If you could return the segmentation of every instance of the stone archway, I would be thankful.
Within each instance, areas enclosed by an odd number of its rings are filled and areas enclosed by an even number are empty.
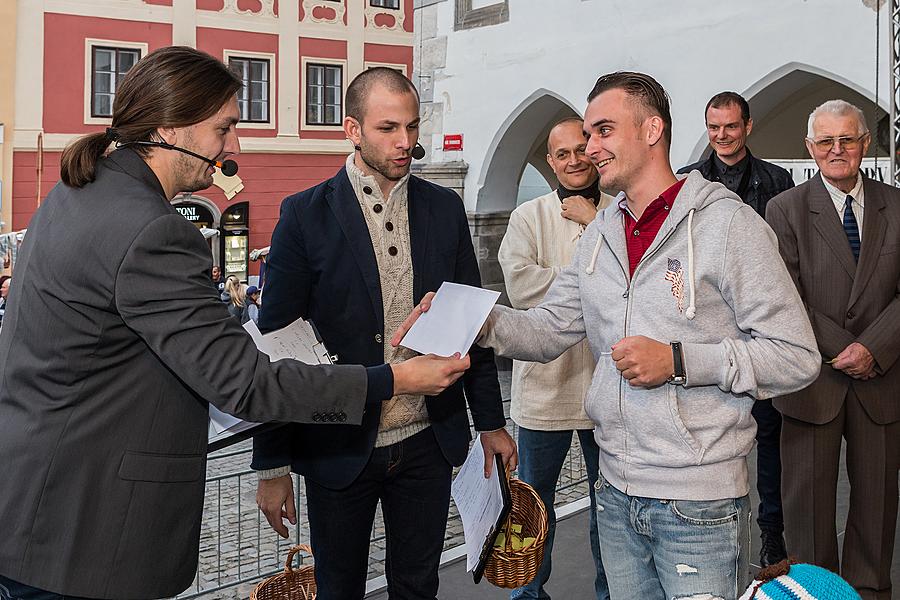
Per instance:
[[[561,119],[581,115],[570,103],[554,92],[542,88],[537,90],[521,102],[502,124],[489,147],[479,175],[476,205],[476,212],[481,213],[509,211],[515,208],[519,183],[526,165],[531,165],[552,185],[556,185],[555,177],[546,162],[546,141],[550,128]]]
[[[755,128],[747,143],[756,156],[778,163],[789,163],[805,164],[810,160],[804,142],[807,131],[808,116],[815,107],[830,99],[841,98],[859,107],[864,111],[868,125],[873,134],[873,143],[868,154],[873,157],[877,154],[882,157],[887,166],[889,150],[884,147],[878,147],[889,143],[887,136],[879,145],[879,129],[887,115],[886,108],[875,104],[872,91],[840,76],[815,66],[792,62],[773,71],[742,92],[750,105]],[[698,160],[709,153],[707,137],[704,133],[695,145],[690,162]]]
[[[543,88],[535,91],[520,103],[501,125],[489,147],[479,175],[475,213],[469,215],[474,245],[484,287],[505,292],[502,271],[497,260],[497,253],[507,227],[510,212],[516,207],[520,180],[527,165],[532,165],[551,186],[556,186],[556,179],[546,160],[546,140],[553,125],[564,118],[581,115],[572,105],[558,94]],[[500,302],[507,303],[504,293]]]

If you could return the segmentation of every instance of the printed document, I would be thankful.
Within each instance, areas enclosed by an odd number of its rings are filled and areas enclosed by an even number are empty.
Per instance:
[[[504,505],[498,469],[495,463],[490,478],[484,479],[484,453],[479,434],[475,440],[465,462],[452,483],[451,492],[463,524],[465,545],[467,554],[467,571],[472,571],[477,566],[482,549],[488,536],[500,517]]]
[[[312,325],[301,318],[282,329],[262,335],[254,321],[250,320],[243,326],[253,340],[259,350],[269,356],[272,361],[290,358],[309,364],[331,364],[332,360]],[[210,403],[209,411],[208,444],[250,429],[259,424],[245,421],[221,411]]]

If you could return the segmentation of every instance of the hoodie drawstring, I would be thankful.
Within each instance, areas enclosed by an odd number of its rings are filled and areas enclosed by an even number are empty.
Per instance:
[[[692,220],[696,209],[691,209],[688,215],[688,278],[688,282],[690,286],[690,302],[686,312],[686,317],[691,321],[695,316],[696,311],[695,300],[694,262],[693,232],[692,231]]]
[[[694,214],[697,209],[691,209],[688,215],[688,274],[688,283],[690,287],[690,301],[686,313],[687,319],[693,320],[696,314],[695,293],[696,295],[694,276],[694,252],[692,223]],[[603,241],[603,236],[600,232],[592,253],[591,259],[584,273],[589,275],[594,272],[596,263]]]
[[[589,275],[594,272],[597,258],[602,245],[603,239],[603,234],[599,232],[598,238],[595,244],[590,262],[588,266],[585,270],[585,273]]]

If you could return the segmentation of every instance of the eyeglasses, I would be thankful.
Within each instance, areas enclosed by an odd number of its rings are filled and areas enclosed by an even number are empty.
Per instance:
[[[852,151],[857,149],[869,133],[867,132],[857,137],[845,136],[836,137],[812,138],[805,138],[810,142],[815,145],[816,149],[823,152],[830,151],[838,143],[843,150]]]

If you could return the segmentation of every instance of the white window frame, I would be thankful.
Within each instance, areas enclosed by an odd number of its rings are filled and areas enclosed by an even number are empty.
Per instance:
[[[348,65],[346,59],[340,59],[320,58],[312,56],[304,56],[301,60],[301,106],[300,123],[301,131],[341,131],[343,128],[343,119],[346,115],[346,94],[348,83]],[[308,125],[306,116],[307,106],[307,76],[308,70],[307,66],[311,63],[316,65],[339,66],[342,68],[342,78],[341,101],[342,113],[341,122],[336,125]]]
[[[364,69],[368,70],[369,69],[375,67],[386,67],[394,69],[399,70],[403,75],[408,77],[407,70],[407,65],[399,63],[389,63],[373,61],[364,61]]]
[[[136,49],[140,51],[140,60],[147,56],[149,45],[145,42],[130,42],[118,40],[113,40],[90,38],[85,38],[84,78],[84,125],[109,125],[112,121],[112,117],[93,117],[91,112],[93,89],[93,71],[92,56],[94,47],[111,47],[119,49]]]
[[[239,122],[236,128],[243,129],[275,129],[277,109],[276,102],[276,89],[275,82],[277,71],[276,54],[272,53],[257,52],[229,49],[225,49],[223,53],[223,61],[225,65],[229,65],[229,59],[233,58],[260,59],[264,59],[269,61],[269,106],[268,116],[269,118],[267,122]]]
[[[403,8],[403,0],[396,0],[398,7],[393,7],[376,5],[372,4],[372,0],[366,0],[367,6],[369,8],[377,9],[382,10],[397,11],[401,11]],[[382,0],[382,2],[391,1],[389,0]]]

